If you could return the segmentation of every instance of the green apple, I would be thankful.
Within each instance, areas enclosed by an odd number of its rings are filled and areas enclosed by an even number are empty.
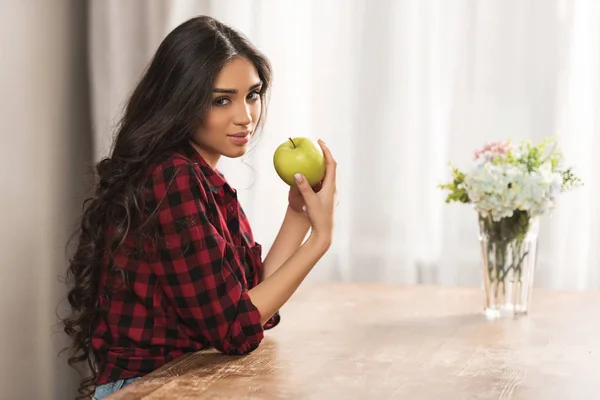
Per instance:
[[[287,184],[291,186],[296,186],[294,175],[300,173],[305,176],[311,186],[314,186],[322,180],[324,176],[326,165],[324,156],[321,147],[309,138],[301,137],[292,138],[278,146],[274,153],[273,160],[275,170],[281,179]]]

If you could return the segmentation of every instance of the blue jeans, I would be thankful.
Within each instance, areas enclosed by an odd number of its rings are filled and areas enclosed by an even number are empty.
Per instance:
[[[139,379],[139,376],[134,378],[119,380],[114,382],[110,382],[99,386],[96,386],[94,395],[92,400],[99,400],[103,399],[113,393],[130,384]]]

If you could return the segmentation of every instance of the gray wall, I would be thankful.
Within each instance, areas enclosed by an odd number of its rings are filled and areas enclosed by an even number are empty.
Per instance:
[[[64,249],[68,236],[74,225],[86,187],[85,176],[91,153],[86,61],[86,2],[82,0],[1,0],[0,5],[0,179],[2,191],[0,198],[0,399],[73,399],[79,376],[65,364],[65,357],[58,358],[58,351],[65,343],[65,338],[57,324],[55,315],[56,307],[65,295],[65,289],[58,279],[65,271]]]

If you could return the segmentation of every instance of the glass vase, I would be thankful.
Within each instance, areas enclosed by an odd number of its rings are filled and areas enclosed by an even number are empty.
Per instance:
[[[489,318],[513,318],[527,314],[530,308],[531,293],[533,285],[537,259],[537,246],[539,226],[538,218],[531,218],[527,212],[521,211],[515,211],[513,216],[494,221],[490,216],[479,215],[479,239],[482,253],[483,269],[484,311]]]

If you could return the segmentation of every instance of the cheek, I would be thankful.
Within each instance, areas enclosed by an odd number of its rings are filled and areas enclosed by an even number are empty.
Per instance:
[[[207,134],[209,134],[222,131],[225,126],[226,128],[229,122],[229,118],[225,110],[218,110],[212,110],[206,115],[203,126]]]
[[[262,106],[262,102],[258,101],[251,107],[251,112],[252,120],[256,122],[256,124],[259,120],[261,115]]]

